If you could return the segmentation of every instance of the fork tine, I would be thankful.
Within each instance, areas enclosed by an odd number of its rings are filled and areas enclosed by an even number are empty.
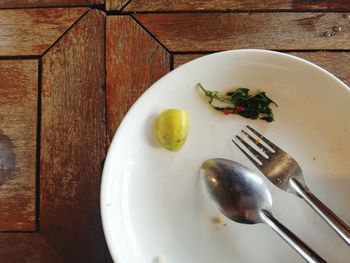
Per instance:
[[[281,150],[281,149],[265,137],[254,129],[248,125],[246,127],[257,136],[270,147],[275,151]]]
[[[249,152],[253,154],[261,163],[263,163],[260,159],[260,157],[263,157],[264,159],[268,159],[264,156],[251,146],[239,136],[238,135],[234,136],[247,148]]]
[[[271,150],[266,147],[253,137],[244,130],[241,130],[242,133],[250,139],[250,141],[251,141],[255,144],[266,154],[273,153]]]
[[[269,159],[267,158],[255,149],[244,140],[238,135],[234,136],[247,148],[249,152],[253,154],[262,164],[264,162],[260,160],[260,157],[263,157],[265,159]]]
[[[259,168],[262,165],[259,163],[253,158],[238,144],[233,140],[232,141],[240,150],[255,166]]]

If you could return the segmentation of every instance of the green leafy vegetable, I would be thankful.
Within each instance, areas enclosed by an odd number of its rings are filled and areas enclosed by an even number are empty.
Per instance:
[[[198,84],[200,88],[208,99],[209,104],[216,110],[220,111],[227,115],[230,114],[237,114],[243,117],[253,119],[257,119],[259,118],[268,122],[272,122],[274,119],[273,113],[270,107],[270,103],[272,103],[277,106],[278,106],[275,102],[270,99],[264,92],[259,92],[254,95],[249,95],[249,89],[245,88],[239,88],[233,91],[227,92],[223,94],[216,91],[211,91],[207,90],[200,84]],[[215,101],[226,104],[228,106],[221,106],[213,105]]]

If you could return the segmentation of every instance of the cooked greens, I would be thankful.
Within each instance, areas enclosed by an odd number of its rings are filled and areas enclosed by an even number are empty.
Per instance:
[[[235,90],[224,93],[220,93],[216,91],[211,91],[207,90],[199,83],[198,85],[208,99],[209,104],[216,110],[220,111],[227,115],[230,114],[237,114],[243,117],[251,119],[257,119],[259,118],[268,122],[272,122],[274,118],[272,110],[270,107],[270,103],[272,103],[277,106],[278,106],[275,102],[270,99],[264,92],[259,92],[253,95],[249,95],[249,89],[245,88],[238,88]],[[226,104],[226,106],[218,106],[217,103]]]

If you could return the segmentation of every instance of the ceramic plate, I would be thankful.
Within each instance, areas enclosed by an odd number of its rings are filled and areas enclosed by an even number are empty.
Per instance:
[[[213,222],[220,214],[201,187],[199,179],[199,168],[206,159],[217,157],[232,159],[258,171],[231,142],[231,138],[248,124],[261,132],[294,157],[303,169],[307,183],[316,195],[346,222],[350,223],[349,201],[350,177],[350,119],[349,115],[350,91],[346,85],[325,70],[311,63],[296,57],[276,52],[257,50],[236,50],[209,55],[188,63],[166,75],[146,91],[131,108],[119,128],[110,147],[103,172],[101,199],[103,225],[109,248],[114,260],[119,263],[149,263],[160,262],[169,263],[294,262],[304,262],[302,258],[265,224],[243,225],[224,219],[225,225]],[[275,216],[329,262],[350,262],[350,249],[303,200],[276,188],[268,182],[273,198],[273,211]],[[197,88],[199,81],[209,90],[225,91],[237,87],[246,87],[254,91],[263,90],[280,106],[275,111],[275,121],[271,123],[260,120],[250,120],[234,115],[225,115],[212,109]],[[190,131],[184,147],[178,152],[170,152],[160,147],[154,136],[154,123],[157,115],[166,108],[180,108],[188,111],[190,118]]]

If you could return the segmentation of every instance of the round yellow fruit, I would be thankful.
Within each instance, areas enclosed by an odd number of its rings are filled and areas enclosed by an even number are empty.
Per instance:
[[[184,144],[186,140],[188,134],[189,126],[189,117],[187,112],[183,110],[179,109],[169,109],[162,112],[158,117],[156,121],[156,135],[157,139],[161,145],[165,148],[170,151],[178,151]]]

